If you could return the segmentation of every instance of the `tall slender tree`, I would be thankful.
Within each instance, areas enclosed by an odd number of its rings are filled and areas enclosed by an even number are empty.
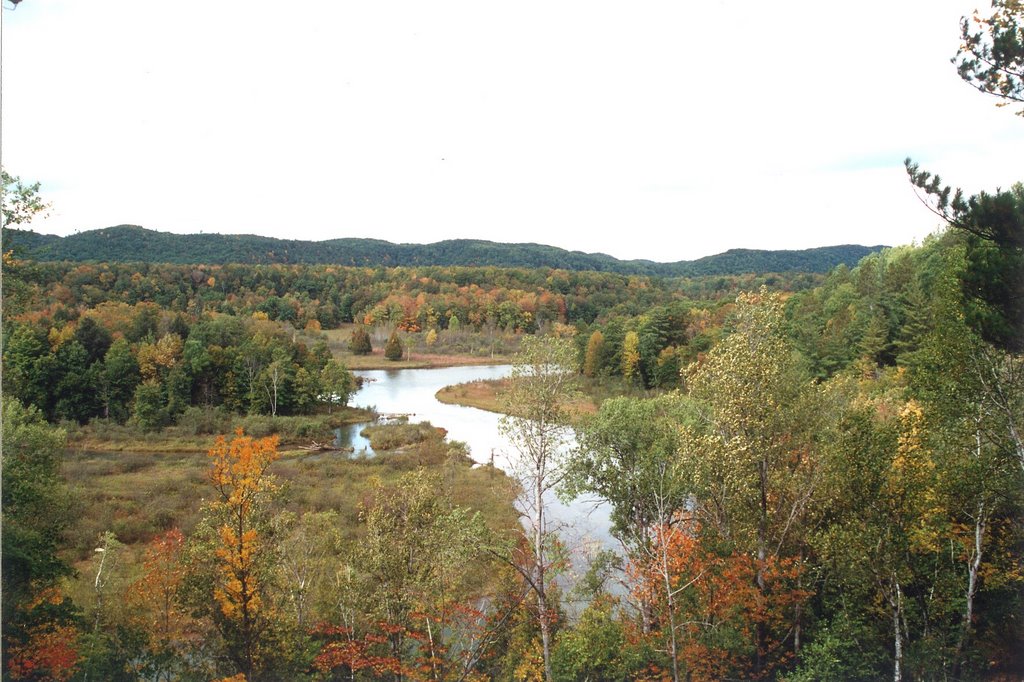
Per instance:
[[[548,510],[554,489],[561,483],[564,475],[564,457],[572,439],[569,408],[578,395],[575,367],[576,351],[570,339],[526,336],[514,363],[508,389],[502,398],[505,414],[499,426],[516,451],[512,467],[523,487],[521,506],[531,553],[527,562],[518,562],[516,568],[526,581],[536,600],[537,620],[541,636],[546,680],[552,681],[551,654],[554,619],[558,604],[552,603],[551,587],[557,560],[556,545],[557,533],[549,517]]]

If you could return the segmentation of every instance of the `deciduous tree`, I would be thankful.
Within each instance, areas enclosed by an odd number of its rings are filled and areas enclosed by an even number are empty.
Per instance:
[[[593,377],[597,375],[603,367],[604,353],[604,334],[599,330],[595,330],[590,336],[587,345],[584,358],[583,369],[583,374],[588,377]]]
[[[564,459],[571,437],[568,408],[577,396],[575,367],[576,351],[570,339],[526,336],[513,366],[507,392],[501,397],[505,414],[499,426],[516,451],[512,466],[523,487],[522,505],[531,553],[528,563],[516,566],[536,597],[538,622],[541,635],[546,680],[552,681],[551,652],[554,615],[558,606],[549,600],[553,570],[557,564],[556,533],[548,516],[549,497],[564,477]]]
[[[323,399],[328,405],[329,413],[335,405],[345,406],[356,387],[354,378],[344,365],[331,358],[324,366],[321,372],[320,379],[324,393]]]
[[[246,436],[240,429],[230,441],[220,436],[209,453],[211,460],[210,480],[218,496],[212,506],[222,515],[223,521],[218,529],[219,543],[215,551],[219,574],[213,593],[220,616],[217,622],[228,645],[231,658],[249,680],[261,666],[261,638],[271,617],[264,597],[266,587],[262,582],[271,552],[260,533],[267,497],[276,487],[269,473],[270,464],[277,459],[278,436],[256,439]]]
[[[2,210],[5,227],[9,225],[17,225],[29,222],[39,213],[45,214],[51,205],[39,196],[40,183],[26,184],[17,176],[11,176],[6,170],[0,169],[0,182],[2,182]]]
[[[818,389],[803,375],[784,333],[782,298],[763,289],[759,292],[740,295],[732,322],[732,333],[708,353],[704,361],[691,366],[687,375],[692,397],[701,405],[699,421],[682,429],[679,465],[687,472],[694,495],[694,507],[704,533],[711,533],[739,550],[753,554],[756,569],[755,582],[763,599],[772,592],[768,572],[778,562],[801,556],[806,539],[807,522],[820,478],[818,442],[824,426]],[[755,627],[753,675],[761,675],[780,663],[797,644],[798,634],[785,646],[781,646],[786,633],[799,633],[800,614],[798,601],[783,620],[760,619]]]

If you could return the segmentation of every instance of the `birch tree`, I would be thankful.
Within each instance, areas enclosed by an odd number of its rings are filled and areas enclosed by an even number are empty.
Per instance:
[[[512,370],[509,387],[502,399],[505,415],[500,422],[500,429],[516,452],[512,467],[523,488],[519,508],[524,518],[524,527],[532,554],[526,562],[518,562],[515,568],[523,577],[536,599],[538,624],[541,635],[546,680],[552,681],[551,654],[553,621],[558,605],[551,602],[551,584],[558,559],[556,548],[557,532],[549,517],[550,496],[564,478],[564,455],[571,443],[570,408],[577,396],[575,365],[576,352],[571,340],[548,337],[525,336]]]
[[[735,548],[753,553],[757,561],[756,584],[762,597],[786,587],[769,584],[769,567],[781,559],[800,561],[804,543],[802,533],[820,477],[816,439],[821,421],[818,392],[801,371],[783,329],[783,303],[780,296],[762,291],[738,296],[731,334],[686,372],[691,396],[700,407],[696,424],[683,426],[679,461],[694,491],[695,511],[702,527]],[[756,623],[754,675],[763,675],[783,657],[785,650],[799,648],[800,603],[773,631],[766,621]]]

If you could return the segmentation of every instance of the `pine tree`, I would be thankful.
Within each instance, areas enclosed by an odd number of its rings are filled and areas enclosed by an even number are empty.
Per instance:
[[[401,360],[404,352],[404,348],[398,336],[397,330],[392,333],[387,342],[384,349],[384,355],[386,359],[393,361]]]
[[[369,334],[366,329],[362,327],[357,327],[352,333],[349,343],[349,348],[352,353],[358,355],[365,355],[369,354],[373,351]]]

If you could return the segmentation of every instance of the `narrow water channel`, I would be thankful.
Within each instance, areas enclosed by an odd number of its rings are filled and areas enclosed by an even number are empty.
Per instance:
[[[407,414],[410,422],[428,421],[447,430],[449,440],[465,442],[472,457],[478,463],[492,462],[506,472],[514,472],[513,459],[518,454],[497,428],[501,415],[474,408],[440,403],[435,396],[436,392],[446,386],[473,381],[502,378],[510,374],[510,365],[470,366],[433,369],[407,369],[355,371],[364,381],[363,386],[350,401],[353,405],[374,408],[379,414]],[[564,505],[552,496],[549,501],[550,517],[558,528],[562,540],[570,546],[585,551],[598,546],[613,547],[614,540],[609,536],[608,506],[597,499],[580,499]],[[353,447],[356,453],[369,445],[354,439],[341,444]],[[359,438],[357,426],[349,432],[348,438]]]

